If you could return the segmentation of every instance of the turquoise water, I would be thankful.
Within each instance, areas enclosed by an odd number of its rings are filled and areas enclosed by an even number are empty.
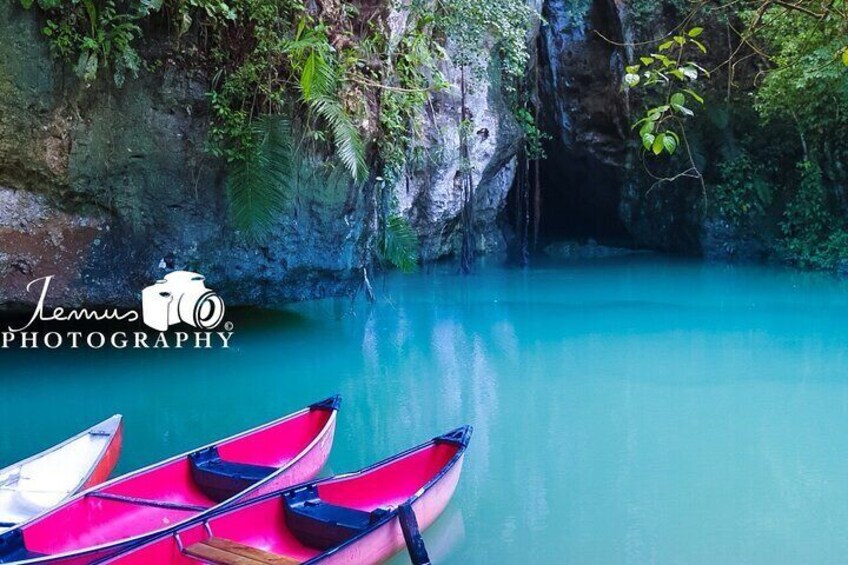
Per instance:
[[[446,270],[374,281],[382,299],[372,307],[340,300],[299,305],[281,313],[250,311],[234,314],[233,350],[0,352],[2,375],[0,461],[18,459],[116,411],[126,415],[126,439],[120,469],[125,471],[272,418],[337,391],[345,396],[331,470],[350,471],[465,422],[477,428],[457,495],[443,518],[424,536],[437,563],[717,564],[845,563],[848,544],[848,283],[827,276],[759,267],[738,267],[647,257],[576,264],[553,264],[525,271],[488,267],[467,278]]]

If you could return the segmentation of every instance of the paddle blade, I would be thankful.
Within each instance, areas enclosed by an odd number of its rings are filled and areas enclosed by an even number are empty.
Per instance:
[[[406,503],[399,506],[399,518],[407,548],[413,565],[430,565],[431,562],[421,535],[415,514],[410,504]]]

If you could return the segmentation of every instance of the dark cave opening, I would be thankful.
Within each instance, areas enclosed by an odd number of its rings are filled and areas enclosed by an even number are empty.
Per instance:
[[[623,176],[620,168],[602,163],[590,156],[570,155],[559,143],[548,143],[546,150],[547,158],[539,161],[538,165],[519,161],[519,168],[524,167],[517,175],[512,187],[506,210],[513,237],[512,256],[518,263],[524,257],[543,250],[548,244],[559,241],[594,242],[604,245],[619,247],[635,247],[633,239],[621,217],[620,207]],[[537,170],[539,183],[537,193],[536,182]]]
[[[587,155],[568,155],[567,150],[557,143],[551,143],[547,151],[547,158],[539,163],[540,199],[539,240],[569,239],[582,240],[593,239],[601,243],[624,245],[629,239],[629,234],[621,219],[619,209],[620,201],[621,173],[619,169],[602,163]]]
[[[633,247],[633,240],[622,218],[621,204],[625,181],[626,141],[629,133],[628,112],[620,90],[621,54],[617,46],[601,37],[621,37],[620,25],[614,2],[607,0],[592,0],[586,4],[586,12],[576,19],[571,0],[545,0],[543,4],[544,23],[535,47],[536,66],[534,70],[538,94],[533,101],[539,126],[548,138],[544,143],[546,158],[536,163],[519,157],[518,169],[508,210],[515,236],[517,251],[525,257],[534,250],[541,250],[549,241],[574,240],[585,243],[590,239],[605,245]]]

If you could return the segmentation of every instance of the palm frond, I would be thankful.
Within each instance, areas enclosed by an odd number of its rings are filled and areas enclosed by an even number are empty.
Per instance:
[[[291,149],[291,131],[288,122],[284,118],[268,116],[256,121],[251,128],[256,144],[254,148],[244,159],[231,163],[226,185],[234,223],[249,239],[262,240],[269,234],[275,218],[284,210],[292,170]]]
[[[335,92],[337,83],[337,77],[334,68],[327,60],[320,50],[312,49],[306,59],[301,74],[299,83],[304,100],[310,100],[318,96],[328,96]]]
[[[328,125],[332,133],[337,156],[351,176],[357,181],[363,180],[367,174],[367,168],[365,160],[365,146],[361,134],[338,97],[339,87],[339,77],[326,35],[323,31],[306,29],[305,21],[301,21],[295,39],[288,43],[286,49],[292,54],[300,73],[298,82],[303,102]]]
[[[398,215],[392,215],[387,219],[378,255],[381,261],[390,263],[406,274],[418,270],[418,262],[419,240],[417,234],[406,219]]]
[[[317,95],[308,101],[313,111],[326,121],[332,131],[337,156],[353,178],[357,181],[363,180],[367,174],[367,166],[365,160],[365,146],[359,131],[338,100],[328,95]]]

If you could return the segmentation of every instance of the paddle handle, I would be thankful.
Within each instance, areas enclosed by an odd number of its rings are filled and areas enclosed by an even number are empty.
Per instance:
[[[426,549],[423,538],[422,538],[414,511],[409,503],[405,503],[399,506],[399,518],[404,537],[411,561],[413,565],[430,565],[431,562]]]

